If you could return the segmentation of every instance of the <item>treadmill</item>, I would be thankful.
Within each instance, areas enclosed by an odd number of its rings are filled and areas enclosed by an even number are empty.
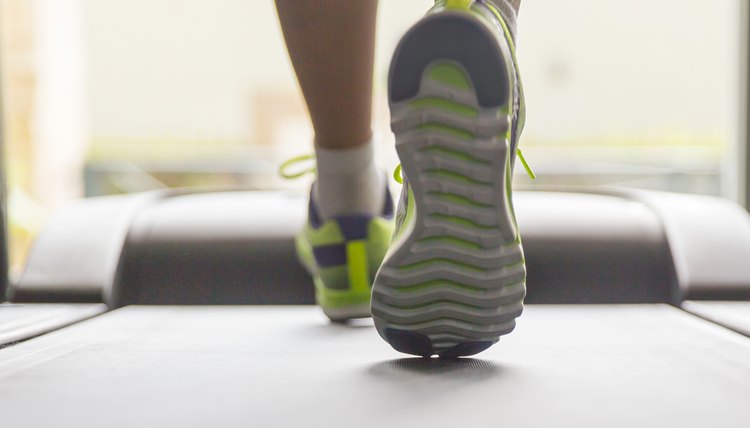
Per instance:
[[[0,305],[0,418],[7,427],[88,426],[310,426],[412,427],[417,426],[611,426],[748,427],[750,418],[746,410],[750,397],[750,263],[750,216],[742,207],[718,198],[632,190],[597,188],[516,192],[516,208],[525,245],[528,270],[528,303],[515,331],[477,357],[448,360],[413,358],[397,353],[378,337],[369,319],[332,325],[313,303],[312,283],[294,258],[293,235],[305,220],[305,195],[285,192],[171,190],[124,196],[108,196],[81,200],[56,214],[36,240],[21,279],[7,287],[9,303]]]

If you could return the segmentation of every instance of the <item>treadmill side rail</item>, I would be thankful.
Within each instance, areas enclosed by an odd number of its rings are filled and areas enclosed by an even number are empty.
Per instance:
[[[295,258],[294,237],[306,220],[306,197],[303,193],[243,191],[208,191],[180,189],[127,196],[100,197],[80,201],[56,215],[35,243],[21,280],[10,288],[12,301],[35,302],[106,302],[112,307],[134,304],[314,304],[312,281]],[[614,188],[587,188],[571,190],[516,192],[515,197],[528,271],[528,303],[678,303],[686,298],[722,300],[750,299],[750,216],[736,204],[719,198]]]
[[[83,199],[62,209],[45,227],[35,241],[29,254],[25,268],[19,280],[9,288],[9,300],[16,302],[66,302],[85,303],[106,301],[113,284],[114,275],[126,237],[135,214],[143,208],[156,202],[164,195],[161,191],[123,196],[109,196]]]

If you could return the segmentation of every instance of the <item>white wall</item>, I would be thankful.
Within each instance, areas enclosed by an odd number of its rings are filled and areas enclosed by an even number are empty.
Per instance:
[[[34,64],[36,88],[33,105],[33,160],[30,169],[32,176],[32,193],[37,203],[45,208],[52,209],[82,195],[81,169],[87,148],[88,132],[84,61],[82,26],[82,5],[80,0],[34,0]]]
[[[527,142],[549,144],[578,141],[683,139],[687,141],[729,141],[735,125],[737,66],[736,1],[690,0],[524,0],[519,25],[519,56],[528,98]],[[90,130],[93,137],[217,139],[247,142],[253,126],[250,100],[253,94],[270,90],[296,94],[295,81],[285,52],[272,1],[240,0],[84,0]],[[381,0],[377,58],[376,85],[382,96],[389,56],[400,35],[432,4],[427,0]]]
[[[530,139],[555,141],[597,137],[604,134],[643,136],[671,131],[683,131],[699,138],[716,134],[726,135],[734,120],[738,75],[738,4],[736,0],[526,0],[522,5],[520,20],[519,53],[527,95]]]
[[[201,136],[233,140],[246,138],[251,115],[249,100],[253,92],[274,89],[296,91],[296,82],[286,53],[272,1],[242,0],[222,0],[213,2],[205,0],[84,0],[91,123],[93,135],[144,137],[160,136],[185,137]],[[380,40],[379,63],[385,67],[386,59],[401,32],[423,12],[429,1],[391,2],[383,1],[381,13],[384,17]]]

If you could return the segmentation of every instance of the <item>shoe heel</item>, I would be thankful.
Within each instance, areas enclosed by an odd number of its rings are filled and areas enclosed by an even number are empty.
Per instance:
[[[373,290],[372,310],[377,330],[398,351],[423,356],[437,355],[448,358],[470,355],[486,349],[515,327],[515,319],[522,311],[525,292],[525,265],[510,198],[510,106],[512,101],[506,57],[494,35],[479,19],[467,13],[450,11],[428,16],[408,32],[398,47],[392,63],[389,88],[392,128],[396,136],[396,145],[416,215],[408,235],[398,241],[378,273]]]

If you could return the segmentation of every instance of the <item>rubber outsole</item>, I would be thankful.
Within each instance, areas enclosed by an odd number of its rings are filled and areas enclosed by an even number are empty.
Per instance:
[[[404,353],[421,356],[425,358],[428,358],[436,354],[441,358],[456,358],[474,355],[483,351],[492,346],[493,341],[462,342],[457,344],[450,348],[438,352],[434,349],[432,341],[428,336],[416,332],[393,329],[385,329],[385,335],[388,342],[397,350]]]
[[[340,308],[329,308],[321,307],[325,315],[334,323],[339,323],[354,319],[367,318],[371,317],[369,304],[364,304],[356,306]]]
[[[375,279],[371,309],[378,333],[398,351],[425,357],[453,358],[475,354],[488,348],[515,327],[515,320],[522,312],[525,293],[525,263],[511,203],[510,107],[512,102],[511,56],[506,43],[478,18],[468,13],[445,11],[425,17],[406,34],[396,49],[389,76],[389,97],[393,129],[404,176],[413,195],[415,215],[401,238],[395,240]]]
[[[485,108],[501,105],[508,97],[508,87],[492,72],[504,67],[502,60],[496,53],[496,48],[486,43],[486,34],[482,29],[458,14],[442,13],[443,14],[429,16],[420,23],[402,40],[400,50],[410,54],[394,56],[392,69],[403,70],[398,80],[391,80],[389,87],[389,99],[394,102],[400,102],[417,96],[421,81],[421,74],[435,59],[450,60],[465,67],[473,82],[484,89],[481,93],[477,94],[478,104]],[[437,15],[440,19],[432,19]]]

